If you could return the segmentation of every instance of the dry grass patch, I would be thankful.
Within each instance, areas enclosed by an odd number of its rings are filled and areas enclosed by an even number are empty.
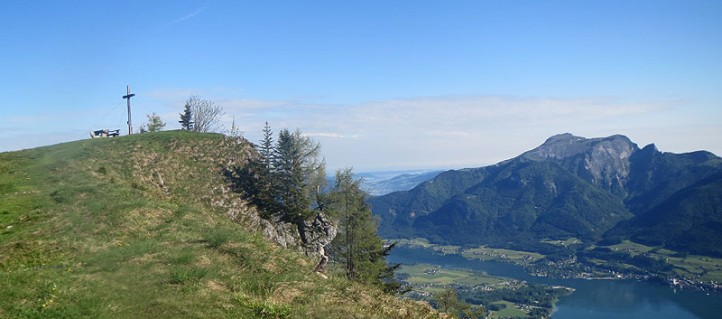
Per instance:
[[[206,255],[204,254],[197,258],[193,264],[198,267],[208,267],[214,264],[214,262]]]
[[[286,304],[290,304],[294,302],[296,298],[304,294],[303,290],[296,286],[299,284],[295,283],[291,284],[283,283],[278,286],[270,297],[269,300],[275,303]]]
[[[208,289],[212,291],[219,292],[227,292],[230,290],[224,286],[226,285],[224,285],[213,280],[208,280],[206,283],[205,287]]]
[[[125,227],[128,232],[135,233],[141,231],[146,233],[151,232],[166,221],[167,217],[172,215],[172,211],[168,209],[156,208],[137,208],[128,212],[125,216],[126,223]]]

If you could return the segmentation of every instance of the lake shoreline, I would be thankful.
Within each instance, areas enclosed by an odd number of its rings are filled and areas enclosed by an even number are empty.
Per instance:
[[[673,289],[663,282],[650,282],[627,279],[598,280],[584,279],[560,279],[532,276],[522,266],[500,261],[471,260],[457,254],[442,253],[421,247],[414,248],[399,246],[392,251],[388,259],[390,263],[413,264],[424,263],[437,265],[444,268],[458,268],[478,271],[493,276],[523,280],[533,283],[539,283],[551,286],[559,285],[576,289],[573,293],[561,297],[557,300],[551,318],[556,319],[586,318],[593,319],[619,319],[623,318],[656,319],[664,318],[687,319],[709,319],[718,318],[717,304],[722,304],[722,294],[712,294],[690,289]]]
[[[505,252],[496,254],[485,252],[479,252],[478,248],[466,249],[456,246],[432,244],[420,239],[386,239],[387,243],[394,242],[400,247],[421,248],[430,250],[440,254],[456,254],[468,259],[473,259],[485,261],[493,261],[512,264],[523,267],[531,275],[537,277],[548,277],[556,279],[612,280],[634,280],[652,283],[663,283],[672,288],[695,290],[712,293],[722,293],[722,283],[697,281],[683,277],[648,271],[617,271],[600,268],[599,265],[587,263],[578,263],[577,258],[541,265],[534,263],[541,259],[543,255],[537,253],[498,248],[488,248],[488,250]],[[581,271],[571,266],[582,267]]]

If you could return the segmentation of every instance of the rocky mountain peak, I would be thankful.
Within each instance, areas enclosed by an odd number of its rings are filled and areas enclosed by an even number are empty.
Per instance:
[[[628,149],[632,150],[637,148],[636,144],[632,143],[626,136],[621,135],[617,135],[601,138],[586,138],[574,135],[570,133],[565,133],[550,137],[540,146],[521,155],[524,158],[537,161],[552,159],[561,160],[579,155],[585,153],[590,153],[597,149],[614,149],[621,150]]]
[[[648,153],[655,153],[659,152],[655,144],[652,143],[645,146],[642,150],[643,152]]]
[[[582,177],[615,193],[623,189],[629,176],[630,164],[630,156],[640,148],[625,135],[613,135],[608,137],[594,138],[579,137],[569,133],[551,136],[540,146],[521,155],[522,158],[537,161],[552,161],[558,163]]]
[[[571,133],[561,133],[563,134],[558,134],[550,137],[543,143],[545,144],[566,143],[572,143],[576,141],[586,140],[586,138],[578,136],[576,136]]]

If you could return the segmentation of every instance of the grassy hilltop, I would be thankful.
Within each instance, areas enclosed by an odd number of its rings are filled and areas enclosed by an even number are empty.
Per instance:
[[[265,241],[252,223],[253,210],[227,190],[221,168],[232,163],[243,163],[246,156],[254,151],[248,142],[231,139],[220,135],[173,131],[106,139],[87,140],[0,154],[0,308],[1,318],[219,318],[438,318],[438,314],[425,305],[389,296],[374,288],[359,285],[334,276],[324,279],[312,272],[316,261]]]

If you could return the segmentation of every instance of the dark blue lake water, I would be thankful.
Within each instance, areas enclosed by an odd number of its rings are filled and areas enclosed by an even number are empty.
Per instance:
[[[709,294],[698,291],[673,289],[663,284],[625,280],[551,279],[531,276],[522,267],[506,263],[474,260],[467,259],[459,255],[441,255],[425,249],[417,248],[395,247],[388,259],[392,263],[410,264],[425,263],[450,268],[463,268],[486,273],[490,275],[524,280],[529,282],[568,286],[576,289],[573,294],[561,298],[551,319],[697,319],[722,319],[722,294]]]

